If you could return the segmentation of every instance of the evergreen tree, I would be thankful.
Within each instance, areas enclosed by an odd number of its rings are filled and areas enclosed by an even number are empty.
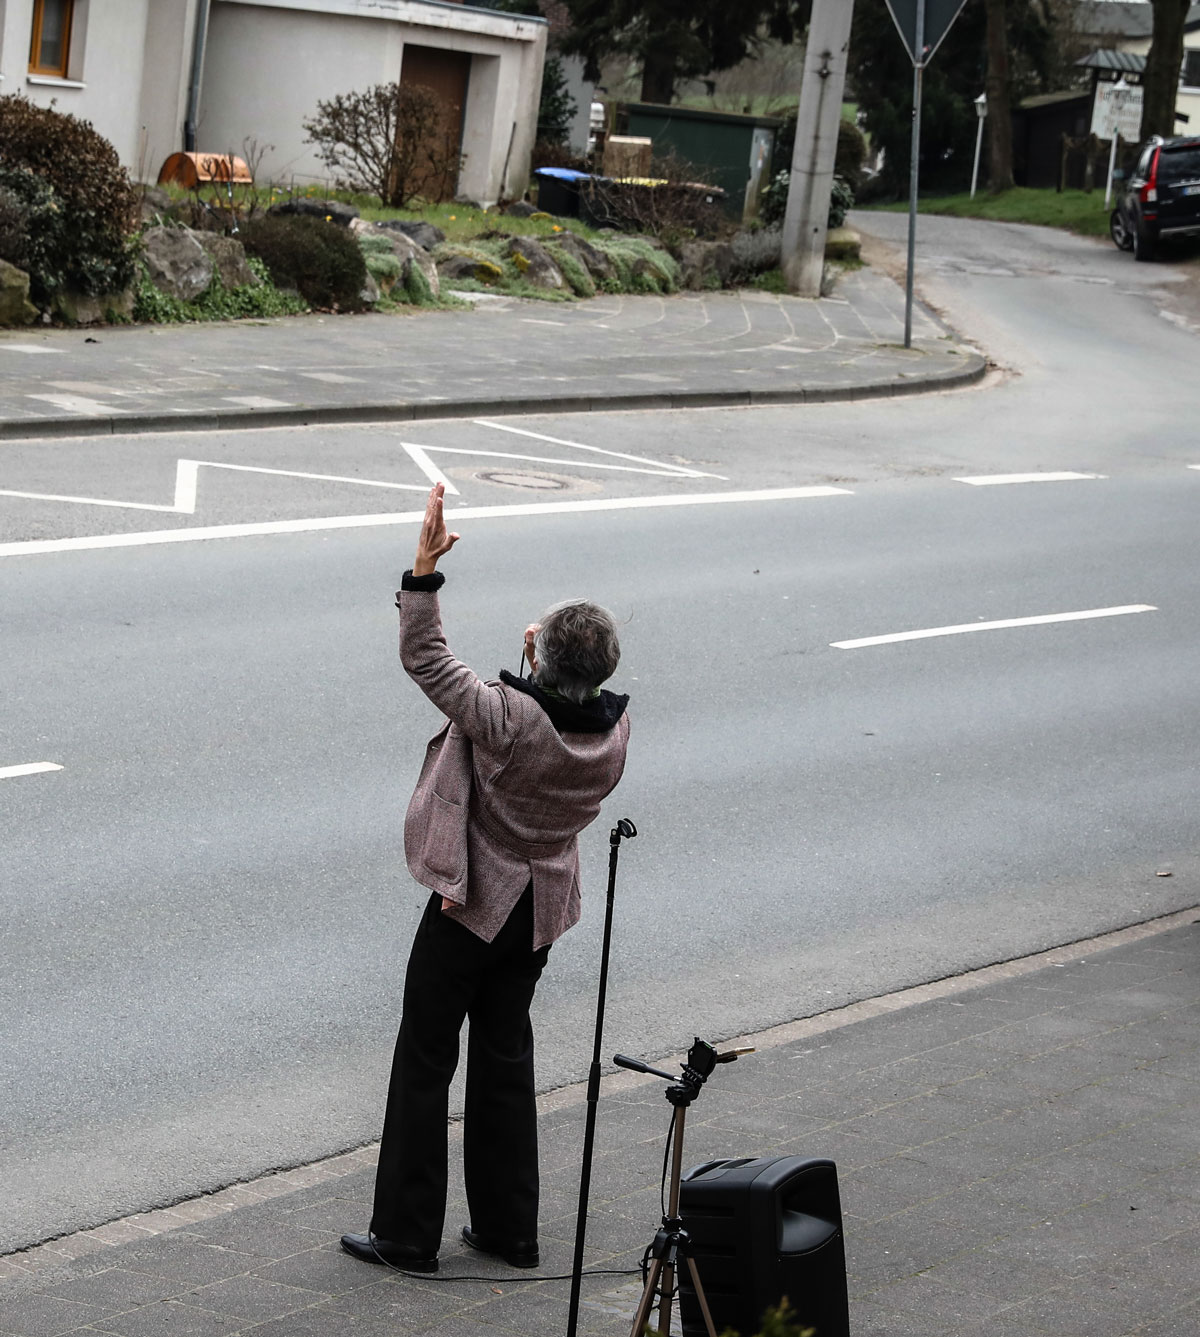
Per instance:
[[[924,72],[923,84],[920,173],[922,191],[961,190],[969,185],[977,123],[973,101],[984,90],[987,73],[986,5],[967,3]],[[849,56],[849,75],[872,147],[885,153],[879,192],[897,198],[907,191],[911,146],[913,75],[911,61],[883,0],[857,0]],[[1055,61],[1055,32],[1038,0],[1007,0],[1005,19],[1008,95],[1012,106],[1028,94],[1043,91]]]
[[[587,63],[587,78],[599,78],[599,63],[610,54],[627,54],[642,63],[642,101],[670,104],[678,81],[730,68],[750,54],[762,36],[790,42],[805,28],[811,8],[811,0],[684,0],[565,0],[573,25],[562,46],[567,53],[583,55]]]

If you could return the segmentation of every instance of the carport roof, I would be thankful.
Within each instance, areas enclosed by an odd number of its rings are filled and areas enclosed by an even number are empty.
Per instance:
[[[1122,73],[1141,74],[1145,72],[1146,55],[1110,49],[1101,49],[1093,52],[1075,62],[1077,67],[1113,71]]]

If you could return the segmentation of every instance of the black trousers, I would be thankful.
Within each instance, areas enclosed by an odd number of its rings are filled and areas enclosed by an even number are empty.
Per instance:
[[[470,1018],[464,1118],[464,1174],[472,1229],[505,1240],[533,1240],[537,1238],[538,1164],[532,1028],[528,1011],[550,947],[533,950],[533,900],[531,883],[494,940],[488,944],[440,912],[441,896],[430,897],[415,937],[406,973],[402,1019],[394,1055],[377,1175],[371,1229],[379,1238],[413,1246],[432,1257],[439,1249],[446,1210],[448,1089],[458,1063],[460,1033],[464,1018]]]

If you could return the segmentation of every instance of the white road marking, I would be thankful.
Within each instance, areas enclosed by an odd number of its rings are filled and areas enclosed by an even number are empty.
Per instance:
[[[567,322],[563,322],[551,320],[534,318],[523,318],[523,323],[532,323],[542,325],[560,327],[566,327]]]
[[[485,420],[474,420],[476,425],[527,437],[570,448],[599,454],[665,470],[683,477],[710,478],[727,481],[721,476],[679,466],[665,465],[659,461],[636,455],[613,451],[520,428],[508,424]]]
[[[5,342],[0,342],[0,351],[10,351],[31,354],[59,354],[65,350],[43,346]]]
[[[613,464],[568,458],[544,457],[515,453],[436,446],[429,446],[427,450],[437,453],[451,453],[460,455],[569,466],[581,468],[607,470],[677,478],[683,476],[670,467],[652,468],[641,468],[629,465]]]
[[[331,372],[301,372],[300,374],[306,378],[333,384],[339,384],[362,383],[363,378]]]
[[[46,494],[0,489],[0,495],[26,499],[155,511],[176,514],[195,514],[196,504],[199,467],[320,481],[328,481],[377,488],[423,492],[427,490],[423,484],[393,482],[226,463],[179,459],[177,465],[174,501],[172,505],[153,504],[53,494]],[[458,494],[452,484],[448,484],[447,491]]]
[[[1195,470],[1200,470],[1200,464],[1193,464],[1186,466],[1190,469]]]
[[[49,762],[37,762],[5,767],[0,767],[0,779],[5,779],[47,772],[58,771],[64,769],[61,765]]]
[[[136,509],[167,513],[180,513],[180,508],[173,505],[161,505],[104,499],[99,499],[57,494],[43,494],[4,489],[0,489],[0,495],[22,499],[40,500],[126,509]]]
[[[227,402],[249,408],[259,408],[292,407],[288,402],[261,396],[244,396],[240,397],[222,397]]]
[[[832,648],[850,649],[929,638],[984,631],[1109,617],[1158,610],[1153,605],[1129,605],[1091,610],[939,627],[831,643]]]
[[[99,416],[122,413],[124,410],[110,404],[106,404],[92,398],[68,393],[58,394],[41,394],[33,393],[26,396],[31,399],[45,401],[67,412],[84,415]]]
[[[432,483],[443,483],[446,494],[459,495],[459,491],[449,478],[437,468],[426,452],[426,448],[411,442],[401,442],[400,444],[413,461]]]
[[[49,553],[180,543],[220,539],[418,524],[424,520],[424,509],[409,512],[331,517],[186,528],[163,531],[0,543],[0,558]],[[814,486],[739,492],[596,499],[567,502],[528,503],[489,507],[461,507],[451,513],[454,519],[484,519],[705,505],[784,501],[854,494],[845,488]]]
[[[1064,471],[1063,472],[1044,472],[957,477],[953,481],[979,486],[1106,479],[1107,475]]]

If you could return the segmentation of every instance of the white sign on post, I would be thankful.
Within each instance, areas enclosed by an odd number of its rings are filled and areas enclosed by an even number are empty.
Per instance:
[[[1119,133],[1121,140],[1131,144],[1139,143],[1143,98],[1143,89],[1139,86],[1129,86],[1119,89],[1115,83],[1099,83],[1096,90],[1090,131],[1102,140],[1111,140],[1115,133]]]

